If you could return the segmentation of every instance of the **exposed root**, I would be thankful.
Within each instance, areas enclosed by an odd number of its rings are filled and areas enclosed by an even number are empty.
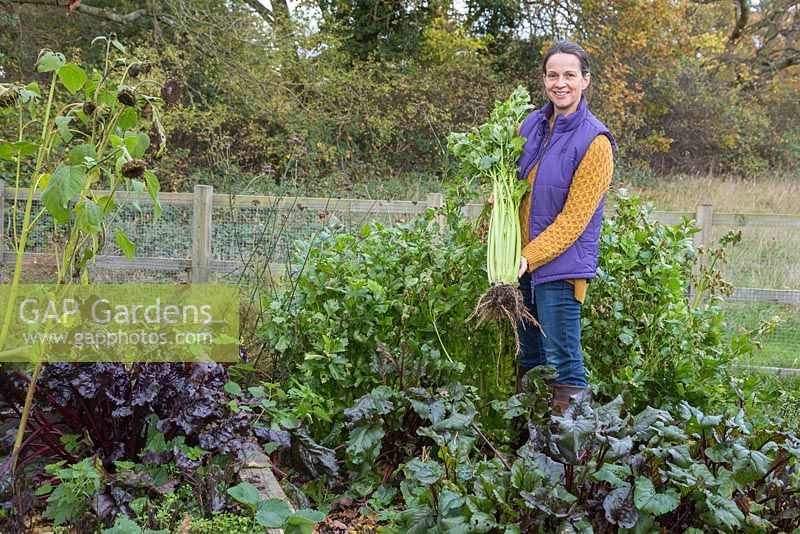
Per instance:
[[[467,320],[477,319],[477,326],[479,327],[488,321],[495,321],[508,324],[514,333],[516,353],[520,353],[519,327],[526,328],[527,323],[542,330],[540,325],[527,309],[522,294],[517,287],[504,283],[499,283],[491,286],[489,290],[481,296],[475,308]]]

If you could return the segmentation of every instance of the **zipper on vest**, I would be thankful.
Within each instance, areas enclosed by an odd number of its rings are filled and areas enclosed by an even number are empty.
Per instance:
[[[534,176],[533,185],[531,189],[531,200],[533,203],[533,189],[536,185],[536,179],[539,173],[541,166],[541,161],[543,157],[546,152],[550,141],[554,131],[554,127],[550,128],[549,121],[547,121],[547,130],[544,142],[543,142],[534,162],[535,165],[538,165]]]
[[[534,219],[533,215],[534,199],[534,191],[538,182],[539,184],[538,176],[542,166],[542,159],[549,147],[549,142],[553,136],[555,123],[558,119],[556,115],[554,122],[553,127],[550,126],[549,121],[546,122],[547,127],[547,131],[545,139],[534,163],[537,167],[534,176],[533,182],[530,193],[529,227],[528,230],[529,239],[533,239],[533,223]]]

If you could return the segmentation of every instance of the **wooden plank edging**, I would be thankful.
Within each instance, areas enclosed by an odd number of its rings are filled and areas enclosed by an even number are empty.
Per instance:
[[[247,447],[244,451],[244,465],[239,472],[239,477],[242,482],[246,482],[254,485],[258,490],[262,500],[273,499],[279,499],[285,501],[294,512],[295,507],[288,498],[272,472],[270,459],[262,451]],[[283,529],[267,529],[267,533],[272,534],[281,534]]]

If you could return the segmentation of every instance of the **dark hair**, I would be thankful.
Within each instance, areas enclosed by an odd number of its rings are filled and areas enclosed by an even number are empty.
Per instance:
[[[590,69],[588,56],[586,52],[582,47],[575,43],[570,41],[558,41],[551,46],[544,55],[542,62],[542,73],[546,75],[546,65],[551,56],[559,53],[575,55],[579,59],[582,77],[590,73]]]

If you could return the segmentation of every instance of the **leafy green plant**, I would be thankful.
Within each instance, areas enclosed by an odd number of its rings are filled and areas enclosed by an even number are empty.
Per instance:
[[[340,443],[345,424],[342,408],[352,406],[358,398],[383,385],[399,389],[437,387],[460,379],[475,384],[481,392],[504,391],[512,384],[510,362],[494,328],[474,331],[464,324],[478,296],[486,286],[483,271],[483,245],[476,243],[474,227],[454,216],[448,233],[441,237],[433,231],[437,213],[431,210],[425,218],[391,228],[373,222],[350,234],[324,233],[317,240],[303,244],[298,256],[307,260],[291,287],[278,295],[265,295],[263,308],[270,311],[259,334],[283,367],[273,367],[274,381],[284,377],[279,372],[293,375],[332,408],[330,422],[318,418],[313,435],[329,446]],[[449,210],[458,211],[455,202],[442,214],[449,218]],[[300,397],[291,403],[300,406]]]
[[[190,524],[191,532],[206,533],[210,534],[218,532],[223,532],[227,534],[250,534],[254,531],[254,527],[252,518],[238,514],[229,512],[220,512],[212,515],[211,519],[199,518],[192,519]]]
[[[262,499],[256,487],[250,483],[244,482],[228,489],[227,493],[244,507],[250,516],[254,518],[256,524],[266,528],[281,528],[286,534],[311,534],[314,529],[314,525],[324,520],[326,514],[310,509],[293,510],[289,503],[280,499]]]
[[[82,521],[86,521],[86,517],[91,509],[94,500],[104,484],[102,471],[94,459],[86,458],[66,468],[64,460],[45,466],[45,471],[51,475],[60,482],[54,489],[51,483],[44,484],[35,492],[38,496],[50,494],[47,500],[48,505],[44,512],[43,516],[54,521],[55,526]]]
[[[447,532],[457,529],[473,532],[512,532],[551,531],[606,532],[624,528],[642,532],[704,528],[711,532],[756,531],[789,531],[800,526],[796,510],[800,500],[798,468],[800,457],[800,441],[794,433],[786,433],[773,423],[753,425],[747,421],[744,412],[709,415],[685,402],[673,413],[649,407],[635,415],[624,414],[621,396],[602,406],[592,407],[587,395],[574,397],[563,417],[553,417],[553,425],[531,426],[530,439],[511,466],[502,460],[460,455],[449,470],[446,456],[413,459],[402,468],[406,476],[400,487],[408,509],[400,513],[393,527],[402,532]]]
[[[451,134],[448,138],[449,149],[457,159],[462,176],[487,182],[491,186],[493,203],[490,216],[487,240],[487,271],[490,287],[479,299],[471,318],[476,317],[478,326],[488,321],[496,321],[509,327],[514,333],[516,352],[520,350],[518,327],[526,322],[534,326],[539,325],[527,308],[518,287],[518,274],[521,264],[521,231],[518,213],[521,201],[529,187],[527,181],[518,179],[518,161],[523,152],[525,139],[518,135],[520,124],[533,107],[527,90],[520,85],[505,102],[496,102],[488,121],[472,132]]]
[[[647,219],[652,206],[643,206],[638,198],[631,197],[623,190],[618,193],[613,216],[606,218],[600,238],[599,275],[591,284],[582,321],[582,339],[591,381],[602,398],[611,399],[622,392],[628,402],[638,407],[646,405],[673,406],[683,399],[698,405],[732,401],[730,363],[753,348],[746,335],[732,337],[727,334],[722,312],[714,295],[728,287],[719,277],[713,263],[702,270],[695,286],[700,294],[707,290],[710,294],[709,306],[699,306],[696,298],[691,303],[687,294],[692,278],[692,267],[697,258],[690,238],[697,231],[688,220],[671,227]]]
[[[523,151],[525,139],[517,135],[520,123],[532,108],[528,91],[522,87],[518,87],[505,102],[497,102],[487,122],[483,124],[474,132],[451,134],[448,139],[450,149],[459,162],[462,175],[487,182],[491,189],[494,202],[489,225],[487,252],[487,270],[489,282],[516,285],[520,261],[521,242],[518,211],[520,202],[527,189],[527,183],[517,179],[518,170],[517,162]]]
[[[148,86],[159,86],[157,82],[145,79],[132,85],[131,71],[140,63],[113,55],[125,49],[115,38],[100,36],[93,41],[105,44],[105,64],[103,70],[87,74],[78,64],[67,62],[64,54],[42,49],[36,63],[36,71],[49,77],[49,88],[44,95],[37,82],[14,87],[17,122],[17,140],[0,139],[0,155],[4,168],[11,166],[16,192],[27,186],[27,197],[20,216],[17,195],[13,200],[10,216],[16,260],[10,286],[9,302],[15,302],[28,238],[34,226],[51,218],[58,233],[66,238],[54,240],[57,270],[56,285],[65,285],[76,279],[88,284],[87,265],[105,245],[107,229],[122,206],[115,199],[113,193],[120,191],[149,195],[158,214],[160,207],[158,197],[159,181],[144,159],[151,138],[140,130],[140,102],[149,109],[159,138],[159,152],[164,149],[163,129],[160,124],[157,106],[159,98],[147,92]],[[36,383],[43,366],[34,355],[30,356],[36,361],[21,416],[19,428],[12,453],[14,467],[21,446]],[[135,246],[124,232],[116,230],[113,238],[127,258],[133,257]],[[13,313],[13,306],[6,306],[0,331],[0,355],[4,349]],[[68,93],[68,102],[59,109],[56,94],[61,87]],[[100,196],[92,190],[99,183],[107,184],[113,194]],[[42,209],[33,209],[36,192],[41,192]],[[33,164],[28,164],[27,157],[33,157]]]
[[[102,530],[102,534],[169,534],[170,531],[165,529],[161,530],[153,530],[141,527],[134,521],[124,516],[118,516],[115,521],[113,527]]]

